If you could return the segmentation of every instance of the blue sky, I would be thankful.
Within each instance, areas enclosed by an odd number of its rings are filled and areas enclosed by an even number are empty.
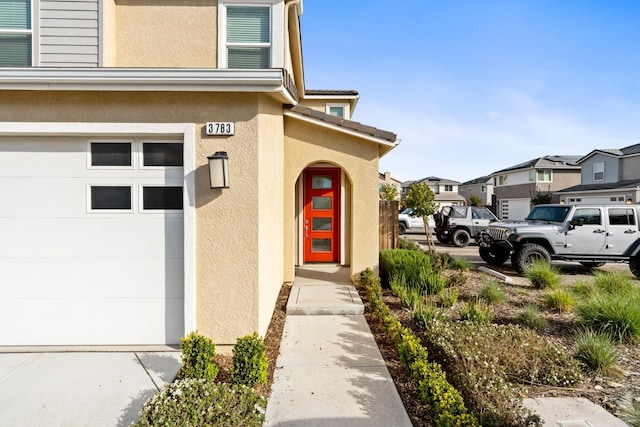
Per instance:
[[[388,170],[401,181],[436,176],[463,182],[543,155],[584,155],[596,148],[620,148],[640,142],[640,1],[632,0],[416,0],[394,1],[370,0],[304,0],[304,13],[301,19],[306,88],[311,89],[356,89],[361,98],[351,119],[397,133],[401,144],[380,160],[380,172]]]

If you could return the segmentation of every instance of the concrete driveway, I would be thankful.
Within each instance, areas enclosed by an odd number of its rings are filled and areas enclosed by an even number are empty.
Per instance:
[[[162,352],[70,352],[48,353],[0,353],[0,426],[127,426],[138,420],[142,405],[165,385],[173,380],[180,367],[180,351]]]

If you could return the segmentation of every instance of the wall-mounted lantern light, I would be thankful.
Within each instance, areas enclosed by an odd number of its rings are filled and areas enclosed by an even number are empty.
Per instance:
[[[626,204],[629,205],[633,204],[633,200],[630,198],[629,198],[626,200]]]
[[[228,159],[227,152],[222,151],[220,152],[215,152],[212,156],[208,156],[209,169],[210,175],[210,183],[211,189],[225,188],[229,188],[228,163]]]

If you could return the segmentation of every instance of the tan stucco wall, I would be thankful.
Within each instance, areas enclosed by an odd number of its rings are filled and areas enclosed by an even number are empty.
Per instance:
[[[116,66],[116,50],[117,42],[116,19],[116,11],[115,0],[106,0],[101,3],[102,7],[102,18],[101,22],[102,26],[100,30],[102,34],[101,47],[101,67],[112,67]]]
[[[195,167],[197,326],[198,331],[214,338],[217,345],[233,344],[238,337],[256,331],[264,336],[283,278],[282,266],[283,204],[282,172],[283,158],[282,115],[277,103],[270,97],[253,94],[167,93],[114,93],[92,92],[85,93],[22,91],[0,91],[0,121],[62,122],[167,123],[196,123]],[[210,190],[207,157],[217,151],[227,151],[229,157],[230,189]],[[206,137],[202,130],[206,121],[234,121],[237,126],[233,137]]]
[[[621,167],[622,173],[621,180],[640,179],[640,156],[631,156],[622,159],[622,163]]]
[[[347,175],[350,210],[346,211],[349,243],[346,263],[350,265],[352,277],[367,267],[378,268],[378,187],[377,183],[378,171],[378,144],[343,134],[290,117],[285,117],[285,165],[284,184],[285,218],[284,237],[285,250],[284,263],[285,281],[292,281],[295,273],[294,268],[297,259],[298,237],[295,216],[287,213],[297,211],[295,192],[296,182],[306,167],[318,162],[326,162],[341,167]]]
[[[117,5],[116,18],[117,42],[115,67],[168,67],[191,68],[216,68],[217,38],[216,34],[217,20],[217,0],[115,0]]]

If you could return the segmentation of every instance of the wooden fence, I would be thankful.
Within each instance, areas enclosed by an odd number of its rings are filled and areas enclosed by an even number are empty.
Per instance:
[[[379,200],[379,250],[388,249],[394,249],[398,247],[399,237],[398,215],[399,201],[387,201]]]

